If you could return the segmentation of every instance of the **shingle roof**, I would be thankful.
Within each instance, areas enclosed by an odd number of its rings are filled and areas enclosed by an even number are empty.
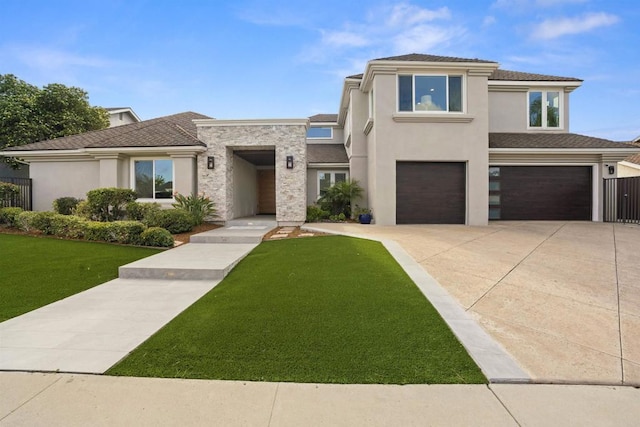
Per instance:
[[[337,122],[338,116],[337,114],[317,114],[309,117],[310,122],[314,123],[321,122]]]
[[[197,139],[197,129],[192,120],[197,119],[205,119],[210,117],[194,112],[185,112],[177,114],[139,122],[60,138],[7,148],[2,151],[29,151],[52,150],[70,150],[84,148],[148,147],[185,146],[207,146]]]
[[[627,161],[625,162],[633,163],[639,165],[640,165],[640,153],[629,156],[623,160]]]
[[[616,142],[604,139],[570,133],[489,133],[489,148],[534,148],[547,149],[578,148],[616,148],[620,149],[627,148],[634,148],[634,146],[626,143]]]
[[[372,61],[407,61],[430,62],[461,62],[484,63],[495,63],[495,61],[492,61],[475,58],[471,59],[467,58],[454,57],[412,53],[413,54],[409,54],[375,59]]]
[[[496,69],[489,78],[489,80],[506,81],[562,81],[581,82],[584,80],[572,77],[564,77],[531,73],[520,72],[500,69]]]
[[[363,74],[361,72],[360,74],[352,75],[345,77],[348,79],[361,79],[363,78]]]
[[[347,163],[349,162],[344,145],[342,144],[307,144],[307,163]]]

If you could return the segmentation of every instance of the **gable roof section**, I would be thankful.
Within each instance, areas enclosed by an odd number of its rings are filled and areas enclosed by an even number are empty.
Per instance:
[[[424,54],[411,53],[411,54],[402,55],[382,58],[375,59],[371,61],[400,61],[423,62],[454,62],[477,63],[495,63],[495,61],[492,61],[475,58],[472,59],[456,57],[443,56]]]
[[[337,122],[338,116],[337,114],[317,114],[309,117],[310,122],[313,123],[332,123]]]
[[[489,148],[494,149],[599,149],[606,148],[621,149],[635,148],[630,144],[624,143],[572,133],[489,133]]]
[[[344,145],[342,144],[307,144],[307,163],[343,163],[348,164],[349,162]]]
[[[4,149],[3,151],[36,151],[59,150],[70,150],[88,148],[153,147],[186,146],[207,146],[197,139],[197,129],[192,120],[197,119],[205,119],[210,117],[194,112],[185,112],[177,114],[125,125],[64,137]]]
[[[503,81],[548,81],[561,82],[565,81],[570,82],[582,82],[583,80],[572,77],[564,77],[531,73],[520,72],[500,69],[496,69],[489,77],[488,80]]]
[[[632,163],[640,166],[640,153],[629,156],[623,160],[626,162],[631,163]]]

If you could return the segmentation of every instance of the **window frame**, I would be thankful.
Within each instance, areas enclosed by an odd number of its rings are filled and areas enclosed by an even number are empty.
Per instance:
[[[317,200],[322,196],[320,192],[321,191],[320,184],[320,175],[326,173],[330,174],[330,184],[331,186],[336,183],[335,178],[336,173],[345,173],[345,180],[348,181],[349,179],[349,170],[347,169],[339,170],[341,169],[323,169],[317,170],[316,177],[317,189],[316,194],[317,192]]]
[[[564,91],[560,88],[539,87],[541,88],[531,88],[527,91],[526,100],[527,107],[526,110],[526,121],[528,130],[564,130]],[[541,108],[541,126],[531,126],[531,103],[530,99],[532,93],[542,93],[541,102],[541,107],[547,107],[548,98],[548,94],[553,92],[558,94],[558,126],[553,127],[548,125],[548,112],[547,108]]]
[[[396,112],[400,114],[466,114],[466,73],[396,73]],[[416,110],[415,94],[416,88],[416,77],[445,77],[446,107],[447,105],[447,110]],[[411,100],[412,110],[400,110],[400,76],[411,76],[412,87],[411,96]],[[461,92],[460,97],[461,107],[461,111],[450,111],[450,77],[459,77],[461,81],[460,88]]]
[[[333,140],[334,135],[333,128],[334,127],[328,126],[310,126],[308,130],[307,131],[306,139],[313,140]],[[308,131],[312,129],[329,129],[330,131],[330,136],[328,137],[324,136],[320,137],[309,137],[308,135]]]
[[[134,157],[130,158],[130,182],[129,188],[135,191],[136,178],[135,163],[137,161],[152,161],[152,171],[154,179],[153,198],[140,197],[135,200],[142,202],[171,203],[175,203],[176,182],[175,163],[174,159],[170,157],[161,156],[159,157]],[[167,160],[171,161],[172,185],[172,194],[171,198],[156,198],[155,184],[156,166],[155,162],[160,160]]]

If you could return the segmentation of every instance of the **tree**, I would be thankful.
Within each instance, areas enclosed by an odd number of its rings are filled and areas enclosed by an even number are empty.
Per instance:
[[[57,83],[46,85],[41,89],[22,80],[11,74],[0,75],[0,149],[5,147],[18,146],[30,143],[109,127],[109,117],[107,111],[100,107],[93,107],[89,104],[87,91],[76,87],[69,87]]]

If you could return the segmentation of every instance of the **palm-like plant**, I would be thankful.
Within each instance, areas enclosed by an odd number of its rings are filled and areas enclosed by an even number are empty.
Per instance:
[[[351,202],[358,198],[362,195],[363,191],[357,180],[346,180],[335,184],[327,189],[324,195],[320,198],[319,203],[323,210],[329,211],[333,215],[338,215],[342,213],[349,219],[351,216]]]

